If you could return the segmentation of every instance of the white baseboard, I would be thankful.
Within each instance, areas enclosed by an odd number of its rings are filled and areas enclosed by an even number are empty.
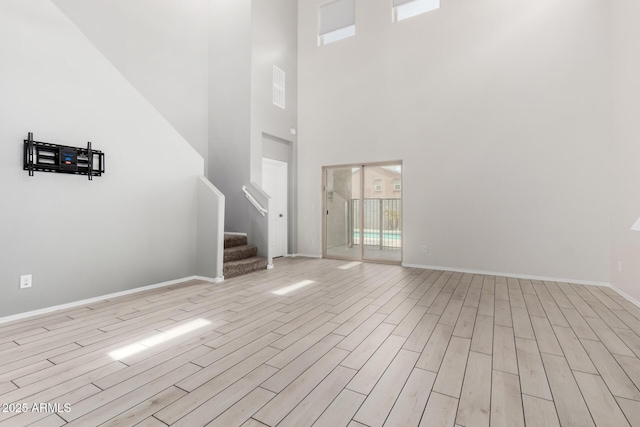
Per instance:
[[[510,273],[465,269],[437,266],[403,263],[402,266],[405,267],[434,270],[455,272],[476,274],[491,275],[525,279],[547,281],[562,282],[585,285],[591,285],[607,287],[612,287],[611,283],[579,280],[572,279],[558,278]]]
[[[89,304],[91,303],[133,294],[145,291],[173,285],[193,280],[198,280],[213,283],[220,283],[224,281],[224,277],[211,278],[202,276],[192,276],[183,278],[141,287],[73,302],[45,308],[0,318],[0,324],[61,310]],[[477,270],[464,269],[416,264],[402,263],[403,267],[455,272],[477,274],[501,276],[526,279],[561,282],[609,287],[631,302],[640,308],[640,302],[615,286],[609,283],[569,279],[563,279],[547,277]],[[318,255],[304,254],[291,254],[290,257],[302,257],[319,259],[323,257]]]
[[[309,254],[293,254],[290,256],[295,257],[304,257],[308,258],[321,259],[322,257],[321,255]]]
[[[248,236],[247,233],[235,232],[226,232],[225,230],[224,234],[231,235]]]
[[[0,324],[52,312],[89,304],[96,302],[128,295],[150,290],[182,283],[192,280],[198,280],[216,283],[222,282],[223,278],[217,278],[213,279],[200,276],[191,276],[183,278],[146,286],[136,288],[128,290],[100,296],[78,301],[54,306],[0,318]]]
[[[635,305],[640,308],[640,301],[637,300],[625,292],[621,290],[612,284],[609,287],[629,301]]]
[[[224,276],[213,278],[211,278],[203,276],[193,276],[193,279],[198,280],[214,283],[220,283],[224,281]]]

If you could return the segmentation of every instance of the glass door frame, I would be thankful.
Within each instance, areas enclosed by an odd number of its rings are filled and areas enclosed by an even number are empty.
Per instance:
[[[365,167],[401,166],[400,183],[401,183],[400,192],[400,201],[401,211],[404,212],[404,179],[403,162],[399,160],[397,161],[373,162],[367,163],[335,165],[327,166],[322,167],[321,187],[322,191],[322,257],[328,259],[332,259],[348,261],[354,261],[401,265],[403,261],[404,243],[404,219],[400,223],[401,246],[400,249],[400,260],[369,259],[365,258],[365,253],[364,240],[365,236],[364,229],[364,214]],[[328,220],[327,191],[327,171],[335,169],[346,169],[348,168],[357,168],[360,170],[359,191],[359,213],[358,218],[361,230],[359,234],[359,240],[360,249],[358,258],[328,254],[327,247]]]

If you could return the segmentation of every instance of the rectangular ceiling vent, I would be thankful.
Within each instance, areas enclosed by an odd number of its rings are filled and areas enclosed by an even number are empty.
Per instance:
[[[272,100],[273,104],[285,110],[285,101],[286,97],[285,86],[285,72],[279,68],[274,65],[273,68],[273,98]]]

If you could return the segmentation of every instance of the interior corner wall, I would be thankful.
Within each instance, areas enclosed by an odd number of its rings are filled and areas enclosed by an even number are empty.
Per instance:
[[[262,133],[268,134],[288,141],[295,139],[288,131],[296,127],[297,105],[297,43],[297,4],[295,0],[233,0],[217,1],[211,0],[209,6],[209,178],[225,195],[226,200],[225,231],[248,233],[249,241],[258,245],[261,255],[266,253],[266,221],[247,200],[241,188],[253,183],[259,186],[261,182]],[[272,65],[277,65],[287,73],[287,110],[281,110],[271,103]]]
[[[299,226],[299,253],[321,254],[322,217],[321,166],[393,160],[403,160],[404,232],[404,264],[421,265],[609,283],[610,163],[608,5],[598,0],[539,1],[511,0],[489,0],[481,2],[445,1],[438,10],[396,23],[391,22],[391,2],[356,1],[356,36],[321,47],[317,45],[317,7],[325,0],[303,0],[299,1],[299,216],[306,221]]]
[[[640,16],[640,3],[633,0],[618,0],[609,2],[611,6],[611,27],[613,115],[612,205],[612,235],[610,264],[611,278],[613,285],[640,302],[640,232],[629,230],[640,215],[640,123],[638,119],[640,108],[640,83],[638,79],[640,72],[640,53],[637,42],[640,38],[640,28],[637,21]]]
[[[288,154],[279,159],[288,163],[289,178],[288,239],[288,249],[290,253],[296,253],[298,227],[297,210],[297,134],[291,132],[291,128],[297,131],[298,99],[298,45],[297,41],[298,21],[298,0],[252,0],[252,71],[251,116],[251,181],[262,186],[262,158],[267,157],[263,151],[265,141],[287,147]],[[285,72],[285,109],[273,104],[273,69],[274,65]]]
[[[123,75],[203,157],[206,165],[208,153],[208,55],[208,0],[174,1],[170,0],[52,0]]]
[[[225,196],[225,231],[250,233],[253,214],[251,205],[242,192],[242,186],[250,183],[251,108],[251,0],[210,0],[209,7],[209,179]]]
[[[0,5],[0,55],[3,65],[0,71],[0,144],[5,155],[0,174],[0,313],[2,317],[186,277],[194,274],[196,267],[197,180],[203,173],[203,159],[167,121],[148,103],[50,0],[3,0]],[[106,155],[106,173],[90,182],[85,176],[38,172],[31,178],[23,168],[23,140],[31,130],[36,140],[82,147],[89,141]],[[19,275],[33,274],[33,288],[19,290]]]
[[[297,0],[252,0],[252,7],[252,132],[251,136],[252,142],[251,173],[253,182],[261,184],[263,134],[291,143],[294,147],[298,139],[289,130],[297,128],[297,114],[298,108],[297,89],[298,85],[297,72],[297,17],[298,13]],[[286,80],[286,89],[285,110],[273,104],[273,65],[285,72]]]

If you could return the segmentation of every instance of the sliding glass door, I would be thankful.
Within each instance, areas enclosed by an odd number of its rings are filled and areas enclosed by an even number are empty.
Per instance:
[[[359,242],[354,239],[355,214],[360,211],[359,207],[360,201],[360,183],[357,177],[360,167],[341,167],[339,168],[325,168],[325,177],[325,253],[326,257],[342,259],[361,259],[361,248]]]
[[[402,177],[400,164],[379,166],[364,166],[363,195],[363,259],[396,262],[401,262],[402,238]]]
[[[402,167],[400,162],[392,163],[356,165],[324,168],[324,257],[352,260],[367,260],[398,263],[402,262]]]

